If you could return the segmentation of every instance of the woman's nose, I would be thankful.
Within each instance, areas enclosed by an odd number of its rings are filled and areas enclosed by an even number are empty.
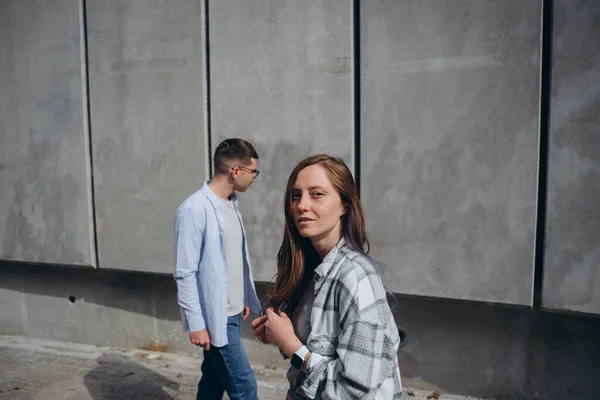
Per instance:
[[[300,211],[304,211],[308,210],[309,202],[306,196],[302,196],[299,201],[298,204],[298,208]]]

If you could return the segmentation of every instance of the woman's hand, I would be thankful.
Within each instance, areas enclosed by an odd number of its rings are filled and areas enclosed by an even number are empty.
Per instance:
[[[272,308],[266,309],[266,315],[260,318],[267,318],[263,325],[264,325],[267,340],[277,346],[290,358],[304,344],[296,337],[290,318],[283,312],[275,313]],[[253,325],[258,319],[253,321]]]
[[[260,341],[265,344],[270,344],[271,342],[266,338],[266,334],[265,329],[266,331],[265,322],[267,321],[267,317],[268,316],[264,315],[262,316],[257,318],[252,321],[251,325],[254,332],[254,334],[259,340]]]

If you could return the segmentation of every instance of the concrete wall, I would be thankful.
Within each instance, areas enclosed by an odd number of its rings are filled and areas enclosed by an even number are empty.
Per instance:
[[[256,280],[270,281],[276,270],[275,258],[283,235],[283,196],[288,177],[297,162],[306,156],[320,152],[328,152],[341,156],[352,169],[354,161],[352,30],[352,2],[347,0],[309,1],[285,0],[262,0],[250,2],[219,0],[209,2],[211,131],[212,151],[226,137],[242,137],[252,142],[259,154],[259,168],[262,172],[249,191],[240,199],[240,205],[249,238],[250,250]]]
[[[315,0],[305,2],[265,0],[254,2],[183,0],[153,3],[102,0],[84,3],[62,0],[50,12],[42,1],[2,1],[0,52],[0,145],[0,221],[0,259],[93,266],[102,268],[164,273],[173,271],[172,225],[176,206],[208,177],[209,156],[223,138],[237,136],[253,141],[259,151],[261,175],[241,201],[257,280],[270,281],[283,228],[282,197],[287,177],[297,160],[322,150],[342,156],[360,178],[374,255],[386,261],[392,289],[400,293],[531,306],[536,218],[548,218],[543,302],[545,308],[599,313],[598,278],[599,247],[594,206],[597,169],[593,134],[597,123],[597,30],[598,8],[592,0],[574,6],[555,1],[547,216],[536,216],[539,139],[541,6],[540,0],[422,2]]]
[[[82,33],[81,29],[82,11],[78,0],[56,0],[50,8],[46,1],[0,1],[0,259],[80,265],[95,265],[94,233],[92,219],[91,182],[85,88]]]
[[[597,204],[600,193],[600,42],[600,3],[594,0],[580,1],[575,4],[567,0],[554,0],[551,115],[549,141],[547,237],[544,271],[543,306],[549,309],[557,309],[600,314],[600,209]]]
[[[401,293],[527,305],[532,301],[536,207],[539,106],[541,3],[537,0],[487,1],[407,1],[378,0],[361,2],[361,144],[361,163],[362,193],[368,219],[373,254],[387,262],[392,289]]]
[[[98,242],[99,266],[105,268],[171,273],[174,265],[173,223],[176,207],[208,177],[207,142],[204,111],[205,107],[204,78],[205,80],[203,1],[197,0],[162,1],[149,3],[141,2],[97,0],[87,3],[88,23],[92,142]]]
[[[531,311],[535,218],[547,218],[543,307],[600,314],[598,255],[598,141],[594,136],[598,125],[599,11],[595,1],[555,0],[547,216],[536,216],[539,139],[541,2],[536,0],[370,1],[216,1],[184,0],[152,2],[58,0],[54,2],[0,0],[0,259],[20,262],[0,262],[0,333],[115,346],[140,347],[160,341],[175,351],[194,352],[180,328],[173,278],[172,228],[175,207],[207,179],[209,155],[224,137],[239,136],[254,142],[259,153],[261,174],[241,202],[257,279],[270,281],[283,226],[282,197],[286,178],[297,160],[322,150],[342,156],[360,178],[374,254],[387,262],[393,290],[422,297],[398,297],[397,322],[406,328],[410,339],[399,353],[406,384],[498,398],[597,398],[600,369],[599,319]],[[283,366],[276,349],[257,345],[246,325],[243,335],[253,362]],[[427,296],[523,305],[517,309],[449,299],[427,300]],[[97,248],[100,270],[38,265],[42,263],[95,266]],[[208,21],[209,54],[205,54],[205,17]],[[356,87],[355,61],[360,67],[360,87]],[[356,39],[360,38],[360,54],[353,53]],[[262,302],[267,286],[259,285]]]
[[[202,357],[202,350],[190,344],[188,334],[182,331],[175,282],[172,277],[164,274],[144,274],[120,271],[109,271],[33,265],[24,270],[20,264],[0,261],[0,334],[17,335],[70,342],[133,348],[161,348],[166,351],[182,353]],[[255,340],[248,322],[243,327],[246,348],[254,364],[286,367],[290,361],[284,362],[276,348],[263,346]],[[264,303],[266,287],[259,285],[257,289]]]

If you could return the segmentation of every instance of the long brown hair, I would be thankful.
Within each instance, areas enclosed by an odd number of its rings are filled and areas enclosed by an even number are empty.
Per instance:
[[[277,272],[274,285],[269,289],[269,299],[274,302],[280,302],[289,298],[300,284],[306,267],[313,268],[317,266],[320,260],[310,240],[301,236],[298,231],[292,215],[292,191],[299,172],[310,165],[320,165],[325,169],[331,184],[337,190],[346,211],[342,219],[341,233],[347,245],[353,250],[366,255],[371,248],[366,237],[365,218],[354,179],[348,167],[341,158],[323,154],[319,154],[308,157],[299,162],[292,172],[288,180],[283,202],[285,217],[285,229],[282,242],[277,257]]]

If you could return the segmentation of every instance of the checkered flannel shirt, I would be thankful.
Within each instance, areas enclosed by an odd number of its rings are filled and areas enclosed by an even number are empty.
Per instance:
[[[298,395],[313,399],[402,399],[402,387],[397,355],[400,340],[397,328],[386,298],[386,293],[378,273],[369,259],[349,248],[343,238],[330,252],[315,270],[315,299],[311,315],[311,331],[306,344],[312,353],[309,359],[306,377],[300,386],[295,389]]]

